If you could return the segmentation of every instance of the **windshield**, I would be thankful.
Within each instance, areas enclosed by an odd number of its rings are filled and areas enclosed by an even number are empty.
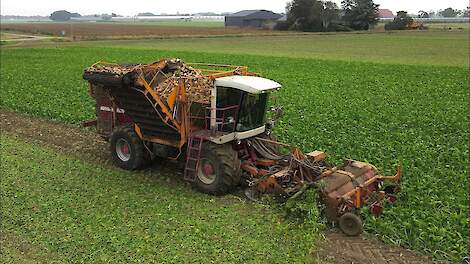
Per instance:
[[[232,132],[235,130],[239,132],[243,132],[262,127],[266,122],[266,113],[268,97],[268,93],[262,94],[252,94],[236,89],[225,87],[217,87],[217,109],[219,109],[217,113],[217,118],[224,118],[223,124],[219,122],[217,130],[225,132]]]
[[[239,120],[237,126],[237,131],[242,132],[247,131],[261,127],[266,124],[266,112],[267,108],[268,94],[251,94],[245,93],[244,97],[243,97],[239,115]]]

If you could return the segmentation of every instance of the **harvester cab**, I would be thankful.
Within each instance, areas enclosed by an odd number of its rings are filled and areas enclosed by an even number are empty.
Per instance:
[[[221,136],[213,136],[209,139],[216,144],[225,144],[237,140],[241,140],[257,136],[266,132],[266,117],[269,94],[273,91],[281,89],[280,84],[271,80],[255,76],[240,76],[236,75],[217,78],[212,89],[212,93],[210,109],[210,129],[213,135],[221,134]]]
[[[381,176],[375,166],[357,161],[347,161],[341,166],[331,166],[325,160],[326,154],[318,150],[305,155],[297,148],[275,141],[266,125],[267,106],[270,93],[281,88],[280,84],[249,72],[247,67],[239,66],[204,64],[186,64],[177,59],[168,60],[164,59],[150,64],[114,64],[99,62],[86,69],[83,78],[89,82],[91,95],[96,101],[97,120],[85,123],[87,125],[96,125],[99,133],[110,142],[111,155],[115,166],[129,170],[138,169],[155,157],[180,159],[185,161],[184,178],[203,192],[216,195],[226,194],[241,184],[247,188],[247,194],[251,199],[263,194],[275,194],[285,198],[297,196],[310,186],[318,186],[327,208],[327,215],[330,220],[339,222],[340,227],[349,235],[356,235],[362,231],[362,223],[357,213],[360,208],[367,206],[376,215],[382,213],[384,200],[395,201],[394,191],[399,188],[391,187],[383,188],[384,181],[398,181],[401,177],[401,167],[394,176]],[[289,151],[279,151],[287,147]]]

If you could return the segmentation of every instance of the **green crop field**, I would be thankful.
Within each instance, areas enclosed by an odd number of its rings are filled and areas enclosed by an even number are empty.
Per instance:
[[[432,30],[450,30],[448,29],[455,30],[469,30],[470,28],[470,23],[429,23],[425,25]]]
[[[339,162],[346,157],[371,162],[386,174],[392,174],[399,159],[404,163],[403,189],[398,204],[386,210],[379,220],[365,214],[367,230],[387,241],[426,253],[442,259],[460,261],[470,255],[470,197],[469,121],[470,102],[468,58],[468,36],[450,33],[446,35],[431,33],[426,35],[398,33],[371,35],[319,35],[317,44],[314,36],[282,37],[282,46],[277,46],[279,39],[268,37],[256,39],[234,38],[210,39],[203,48],[204,40],[194,39],[193,46],[186,44],[188,39],[177,40],[172,48],[169,41],[144,41],[140,44],[124,42],[112,44],[108,42],[94,42],[85,47],[2,49],[1,60],[2,99],[1,106],[18,111],[71,123],[75,123],[92,118],[94,114],[93,101],[88,96],[86,83],[80,78],[84,68],[99,60],[122,62],[150,62],[161,57],[179,57],[187,61],[247,65],[254,71],[283,84],[284,88],[272,96],[271,104],[284,107],[285,115],[277,125],[275,132],[281,140],[300,146],[306,151],[317,149],[327,151],[331,162]],[[24,171],[33,169],[9,155],[14,165]],[[70,244],[65,250],[76,249],[85,250],[92,246],[85,244]],[[14,142],[7,138],[6,150],[13,148]],[[211,199],[197,194],[186,194],[197,199]],[[256,212],[243,218],[259,219]],[[22,174],[16,173],[8,179],[23,178]],[[114,245],[106,248],[108,252],[120,248]],[[11,228],[17,232],[19,227],[12,223]],[[230,48],[229,42],[235,52],[223,52]],[[337,45],[333,38],[345,41]],[[371,54],[361,57],[368,48]],[[36,148],[24,146],[26,152]],[[152,192],[152,188],[145,188],[144,192]],[[91,188],[96,191],[97,180]],[[252,243],[264,241],[262,237]],[[124,173],[119,177],[131,177]]]
[[[87,46],[135,48],[182,51],[205,52],[228,54],[241,54],[290,57],[297,58],[312,58],[332,60],[357,61],[380,63],[462,66],[469,66],[469,31],[447,32],[430,32],[412,31],[410,32],[373,33],[338,33],[283,34],[276,36],[248,37],[222,37],[171,39],[134,40],[124,41],[100,41],[77,44]]]
[[[171,186],[162,178],[155,178],[152,171],[140,173],[114,171],[62,155],[40,146],[27,144],[10,137],[2,137],[0,150],[3,156],[0,166],[2,173],[1,189],[2,201],[2,237],[6,239],[2,244],[2,263],[128,263],[133,262],[156,263],[219,263],[223,262],[238,263],[256,262],[275,263],[303,263],[312,259],[309,255],[315,236],[315,229],[283,222],[279,215],[255,203],[246,203],[233,196],[215,198],[195,192],[184,186]],[[19,250],[25,251],[30,254],[22,255]]]

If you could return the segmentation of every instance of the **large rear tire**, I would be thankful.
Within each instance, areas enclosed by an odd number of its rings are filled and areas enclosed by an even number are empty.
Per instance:
[[[127,126],[116,129],[111,136],[110,147],[113,163],[118,167],[127,170],[135,170],[139,168],[144,164],[145,158],[145,152],[142,140],[138,136],[133,127]]]
[[[233,150],[231,144],[218,145],[211,143],[204,144],[198,169],[196,173],[196,177],[195,184],[196,188],[205,193],[213,195],[223,195],[228,193],[240,183],[240,174],[241,163],[238,157],[237,152]]]

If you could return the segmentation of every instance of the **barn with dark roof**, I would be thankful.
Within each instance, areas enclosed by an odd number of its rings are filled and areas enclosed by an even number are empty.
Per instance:
[[[246,10],[225,16],[225,27],[252,27],[259,28],[264,26],[277,20],[282,17],[282,15],[266,10]]]

